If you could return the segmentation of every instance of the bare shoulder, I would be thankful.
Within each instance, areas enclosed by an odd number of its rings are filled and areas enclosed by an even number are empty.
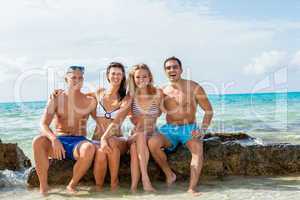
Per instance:
[[[164,85],[159,88],[162,90],[164,90],[167,86],[168,88],[168,85]]]
[[[190,87],[192,92],[197,95],[198,93],[198,95],[201,94],[205,94],[205,92],[203,88],[200,84],[195,81],[191,80],[186,80],[186,84],[190,86],[188,87]]]
[[[55,98],[51,98],[50,96],[50,101],[52,101],[56,103],[56,104],[60,104],[60,102],[64,102],[68,96],[69,95],[65,92],[67,91],[62,91],[60,94],[59,92]]]
[[[96,96],[97,98],[102,95],[105,90],[105,88],[100,87],[96,90],[95,94],[95,98]]]
[[[200,85],[195,81],[191,80],[189,80],[185,79],[184,82],[185,80],[185,85],[190,86],[188,87],[192,87],[193,90],[195,88]]]
[[[167,95],[167,93],[171,88],[171,86],[169,85],[165,85],[160,88],[163,94],[163,95]]]
[[[162,88],[156,88],[156,93],[159,98],[162,98],[164,96],[164,92]]]
[[[128,93],[122,100],[121,102],[121,106],[129,106],[127,105],[131,104],[132,100],[133,100],[132,95],[131,97]]]
[[[99,94],[104,92],[105,90],[105,88],[101,87],[99,87],[96,92],[97,93]]]
[[[86,100],[90,103],[94,103],[92,104],[97,103],[97,101],[95,97],[91,96],[85,96]]]
[[[92,109],[90,110],[94,110],[96,108],[97,104],[97,102],[96,97],[92,96],[84,96],[87,108]]]

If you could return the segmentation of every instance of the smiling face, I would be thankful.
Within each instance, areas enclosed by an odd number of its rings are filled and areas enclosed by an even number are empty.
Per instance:
[[[165,71],[166,74],[169,80],[169,81],[174,82],[175,82],[181,79],[182,69],[179,64],[176,60],[170,60],[166,62],[164,67]]]
[[[83,84],[84,76],[83,78],[83,73],[79,70],[75,70],[71,72],[66,73],[65,79],[68,85],[68,88],[72,90],[80,90],[82,88]]]
[[[109,83],[113,85],[120,85],[124,75],[121,69],[117,67],[112,67],[112,69],[111,67],[107,76]]]
[[[149,72],[145,69],[139,69],[135,71],[134,76],[134,81],[137,88],[144,88],[148,86],[151,81],[151,78]]]

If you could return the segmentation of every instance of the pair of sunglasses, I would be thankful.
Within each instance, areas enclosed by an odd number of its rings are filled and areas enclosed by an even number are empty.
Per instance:
[[[78,70],[83,73],[84,73],[85,69],[85,67],[83,66],[70,66],[67,71],[67,73],[74,72],[72,71]]]

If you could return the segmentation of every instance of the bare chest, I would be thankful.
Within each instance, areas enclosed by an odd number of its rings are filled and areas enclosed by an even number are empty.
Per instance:
[[[165,98],[164,103],[166,108],[168,109],[177,108],[183,110],[184,110],[188,107],[195,106],[196,104],[194,96],[191,92],[184,90],[173,89],[165,92]]]
[[[72,120],[79,120],[88,118],[89,115],[91,111],[91,109],[87,101],[78,100],[76,101],[72,101],[65,99],[65,101],[58,104],[57,112],[56,115],[58,119],[65,120],[65,119]]]

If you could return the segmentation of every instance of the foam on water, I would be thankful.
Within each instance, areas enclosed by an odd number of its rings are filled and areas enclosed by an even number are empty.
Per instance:
[[[29,169],[26,170],[18,171],[4,170],[0,171],[0,188],[7,187],[24,186],[29,172]]]

